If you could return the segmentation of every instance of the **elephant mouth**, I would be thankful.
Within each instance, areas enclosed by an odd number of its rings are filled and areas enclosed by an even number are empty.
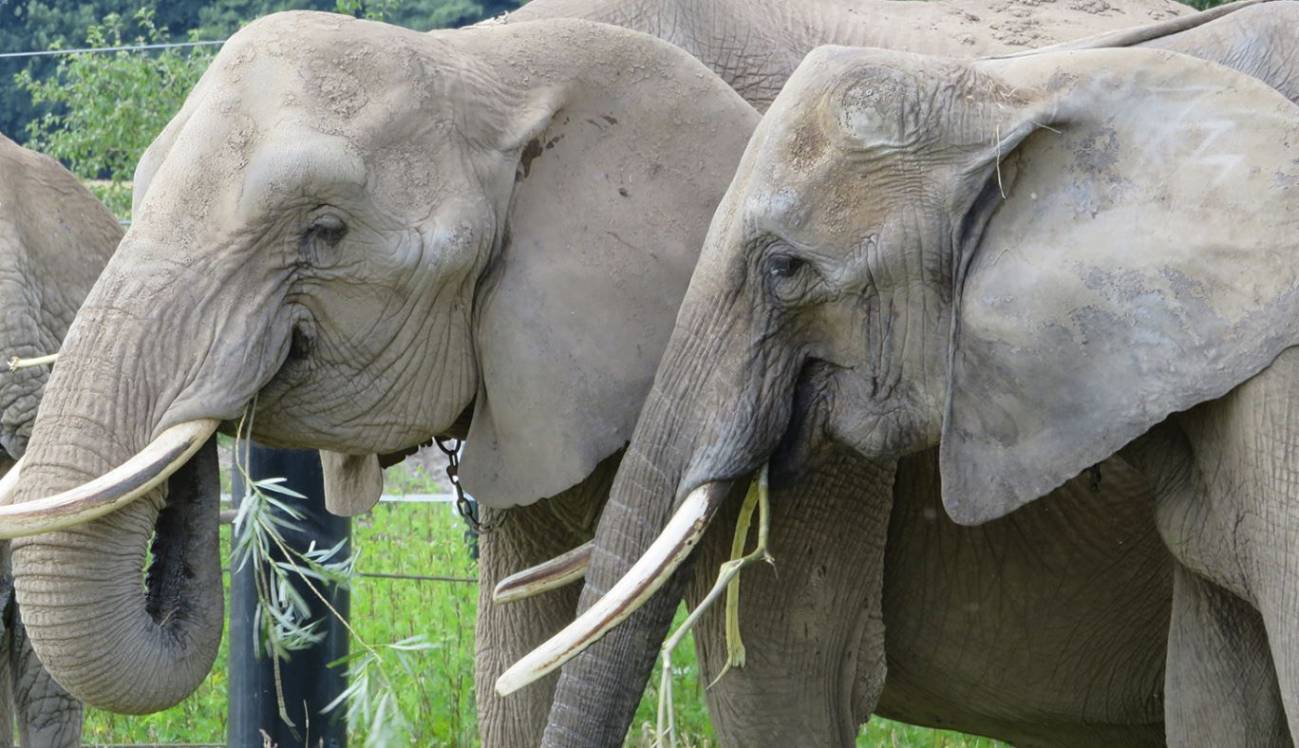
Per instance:
[[[293,322],[289,328],[282,361],[257,392],[258,411],[275,411],[289,392],[310,378],[315,362],[315,356],[319,349],[319,331],[313,315],[305,308],[295,307],[291,314]]]
[[[292,362],[307,359],[315,349],[316,341],[316,336],[313,325],[308,321],[299,321],[292,326],[289,349],[285,366],[289,366]]]
[[[850,369],[821,359],[809,358],[802,367],[795,381],[789,420],[768,460],[771,473],[783,482],[800,478],[812,462],[812,455],[834,440],[832,436],[834,423],[833,406],[836,377]]]

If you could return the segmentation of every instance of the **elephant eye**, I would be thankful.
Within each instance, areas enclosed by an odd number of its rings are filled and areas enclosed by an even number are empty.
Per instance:
[[[319,241],[331,246],[337,244],[347,233],[346,223],[337,215],[330,213],[324,213],[314,219],[308,229],[304,237],[305,242]]]
[[[781,253],[777,253],[770,256],[767,261],[767,273],[770,277],[777,278],[789,278],[796,274],[801,267],[806,263],[802,260],[789,254]]]

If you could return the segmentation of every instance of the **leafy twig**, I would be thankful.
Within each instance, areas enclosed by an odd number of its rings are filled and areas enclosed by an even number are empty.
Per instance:
[[[408,672],[410,653],[432,648],[422,637],[412,637],[377,649],[364,640],[315,584],[320,583],[348,589],[356,575],[356,554],[343,556],[344,540],[330,548],[317,548],[313,542],[304,553],[289,548],[282,531],[294,528],[304,515],[284,498],[307,498],[284,485],[285,478],[252,479],[248,467],[253,403],[246,409],[237,430],[235,469],[242,475],[247,489],[233,523],[233,557],[238,570],[251,563],[258,603],[253,622],[258,632],[255,648],[257,656],[269,655],[273,661],[280,718],[288,725],[294,726],[285,709],[279,664],[293,652],[310,647],[323,639],[322,620],[312,618],[309,603],[292,582],[295,575],[344,627],[363,651],[329,664],[348,667],[350,685],[322,711],[328,712],[345,703],[349,725],[367,724],[365,743],[367,747],[394,745],[411,734],[411,722],[401,708],[396,689],[385,668],[383,653],[390,653]]]

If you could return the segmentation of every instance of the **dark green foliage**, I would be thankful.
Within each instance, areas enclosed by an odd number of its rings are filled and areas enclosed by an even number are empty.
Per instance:
[[[165,0],[0,0],[0,52],[19,52],[101,45],[113,33],[105,24],[111,15],[125,20],[119,34],[129,44],[138,37],[163,41],[184,41],[191,38],[222,40],[251,20],[278,10],[303,9],[346,12],[359,17],[375,18],[421,30],[469,24],[523,4],[521,0]],[[28,139],[28,124],[50,111],[61,117],[67,113],[66,107],[80,106],[83,102],[47,97],[45,103],[33,103],[28,91],[15,83],[16,74],[25,71],[29,80],[38,83],[53,78],[61,58],[33,58],[0,59],[0,131],[21,143]],[[131,21],[141,9],[153,11],[154,33],[142,28]],[[132,98],[118,101],[119,106],[133,105],[164,109],[170,104]],[[99,27],[100,40],[90,40],[91,27]],[[139,59],[160,53],[133,53]],[[108,148],[122,147],[122,143],[109,143]],[[104,63],[120,67],[121,62]],[[141,61],[141,68],[152,64]]]
[[[524,0],[165,0],[0,0],[0,52],[46,50],[57,44],[65,48],[86,45],[88,28],[103,23],[110,13],[129,19],[141,8],[154,8],[154,21],[165,40],[182,41],[195,36],[202,39],[224,39],[248,21],[278,10],[298,9],[335,10],[361,17],[375,18],[421,30],[462,25],[494,16],[523,4]],[[50,77],[58,62],[52,58],[0,59],[0,131],[21,142],[26,138],[27,124],[47,110],[33,104],[27,93],[12,83],[16,73],[25,70],[37,81]],[[1227,0],[1183,0],[1201,10],[1218,5]],[[128,38],[135,32],[127,30]]]
[[[33,103],[46,109],[44,114],[26,124],[27,145],[62,160],[79,178],[108,181],[91,185],[95,192],[121,218],[130,213],[129,181],[139,156],[172,117],[213,56],[215,47],[184,49],[170,49],[144,54],[123,51],[103,54],[77,54],[59,57],[49,77],[37,80],[28,69],[19,73],[14,81],[18,88],[30,94]],[[165,39],[164,32],[154,24],[152,9],[142,9],[128,20],[110,12],[101,24],[92,24],[85,34],[88,46],[99,47],[151,43]]]

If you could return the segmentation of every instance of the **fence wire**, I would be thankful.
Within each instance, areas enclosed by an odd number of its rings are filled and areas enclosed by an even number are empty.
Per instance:
[[[463,523],[450,503],[433,499],[447,490],[435,456],[417,456],[387,472],[387,499],[352,521],[352,541],[359,571],[351,586],[350,620],[359,635],[375,647],[419,636],[431,646],[419,654],[416,668],[388,667],[399,698],[417,734],[411,736],[412,745],[475,746],[476,726],[472,688],[475,656],[474,630],[477,598],[477,565],[470,557]],[[170,748],[203,748],[226,745],[228,699],[227,637],[223,637],[220,653],[210,675],[193,695],[174,708],[145,718],[122,716],[89,709],[83,736],[86,745],[132,748],[149,745]],[[222,552],[229,559],[230,527],[222,524]],[[355,745],[364,745],[363,729],[353,725],[349,736]],[[229,574],[223,581],[229,605]]]
[[[204,41],[166,43],[158,43],[85,48],[58,49],[0,53],[0,59],[28,58],[77,54],[118,52],[127,51],[148,51],[175,48],[186,48],[223,45],[227,40],[208,40]]]

